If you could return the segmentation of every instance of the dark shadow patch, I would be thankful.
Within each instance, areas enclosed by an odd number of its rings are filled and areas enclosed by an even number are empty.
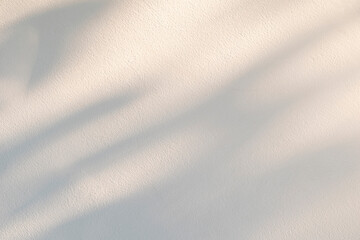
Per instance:
[[[39,85],[46,77],[51,72],[52,72],[64,57],[64,48],[67,44],[71,44],[72,37],[80,31],[81,27],[85,25],[87,21],[97,16],[111,1],[106,0],[104,1],[85,1],[49,10],[27,17],[16,22],[6,28],[4,32],[7,36],[0,45],[0,76],[18,76],[23,77],[28,75],[27,71],[30,71],[30,76],[26,84],[28,89],[32,89]]]

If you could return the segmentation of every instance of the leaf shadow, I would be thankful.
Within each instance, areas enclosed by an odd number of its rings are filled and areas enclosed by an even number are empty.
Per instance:
[[[0,172],[4,172],[13,165],[17,164],[20,158],[25,156],[29,153],[40,149],[44,146],[48,145],[65,135],[70,133],[85,124],[94,121],[100,117],[118,110],[134,101],[139,97],[140,92],[135,92],[129,93],[115,95],[91,104],[79,111],[69,115],[48,126],[24,139],[14,144],[9,148],[0,152]]]
[[[259,132],[265,129],[269,123],[303,99],[316,94],[324,85],[300,92],[289,98],[284,98],[267,104],[261,108],[250,111],[239,108],[235,100],[247,91],[251,85],[261,80],[262,73],[280,65],[316,41],[325,36],[346,22],[336,22],[307,35],[294,43],[270,56],[241,75],[208,99],[189,110],[146,129],[126,139],[121,139],[110,146],[79,160],[71,172],[49,182],[50,193],[46,190],[47,196],[67,186],[68,181],[76,177],[81,168],[90,174],[112,164],[110,157],[115,155],[119,159],[142,149],[152,143],[163,139],[190,126],[206,125],[224,132],[224,139],[220,139],[215,147],[204,152],[200,159],[194,159],[192,166],[185,171],[169,179],[156,187],[137,194],[127,199],[120,200],[105,207],[86,213],[52,229],[42,235],[39,239],[120,239],[220,239],[225,237],[216,234],[222,232],[227,233],[226,239],[236,239],[250,236],[282,208],[281,198],[292,189],[301,186],[307,182],[302,176],[310,176],[310,184],[315,184],[307,194],[312,194],[314,189],[321,191],[327,190],[343,179],[357,167],[357,162],[351,154],[353,148],[339,143],[320,149],[297,155],[280,169],[249,180],[250,183],[239,181],[236,174],[228,176],[237,150]],[[348,158],[348,166],[339,166],[339,160],[345,154]],[[295,208],[301,206],[303,199],[299,198],[293,202]],[[34,201],[44,198],[42,193]],[[58,186],[53,189],[52,181]],[[233,207],[239,205],[239,210]],[[215,221],[216,216],[221,218]]]
[[[6,27],[3,33],[6,37],[0,44],[0,77],[15,77],[26,79],[27,90],[30,90],[35,88],[58,66],[65,60],[65,47],[71,44],[77,34],[81,34],[81,28],[90,20],[94,18],[109,5],[110,0],[100,1],[91,0],[74,3],[31,15],[17,21]]]

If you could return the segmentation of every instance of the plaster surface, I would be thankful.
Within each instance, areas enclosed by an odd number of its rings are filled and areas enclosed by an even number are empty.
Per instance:
[[[307,240],[359,240],[360,234],[360,2],[356,0],[263,1],[259,0],[142,0],[105,1],[51,0],[1,0],[0,5],[0,240],[7,240],[99,240],[139,239],[174,240],[236,240]]]

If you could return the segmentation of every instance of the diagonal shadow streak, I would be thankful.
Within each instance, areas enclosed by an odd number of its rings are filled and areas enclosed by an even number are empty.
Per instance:
[[[102,208],[86,213],[71,220],[49,231],[36,239],[42,240],[69,239],[78,239],[82,237],[90,240],[102,238],[111,239],[227,239],[247,239],[272,216],[279,212],[286,206],[295,210],[292,214],[297,214],[296,209],[300,207],[310,207],[308,196],[312,196],[309,201],[318,201],[326,191],[330,191],[338,186],[359,168],[359,164],[354,157],[354,153],[353,139],[349,139],[340,143],[334,143],[321,149],[297,155],[281,168],[254,179],[249,179],[249,182],[243,182],[233,179],[235,184],[229,188],[224,187],[217,177],[211,174],[218,171],[218,166],[207,167],[207,177],[200,173],[204,171],[204,165],[190,171],[180,177],[168,180],[165,184],[155,188],[148,189],[127,199],[116,201]],[[297,189],[298,195],[293,196],[285,203],[283,197],[292,193]],[[200,221],[205,227],[201,229],[195,228]],[[211,196],[207,193],[210,187],[215,196]],[[221,219],[214,222],[214,215]],[[174,219],[173,213],[177,214],[178,218]],[[234,222],[241,228],[234,227]],[[222,235],[214,234],[214,232],[222,233]],[[218,222],[224,223],[219,227]],[[189,200],[188,196],[192,196]],[[238,206],[237,210],[234,206]]]
[[[212,126],[226,126],[230,133],[237,132],[237,135],[244,135],[241,139],[246,142],[257,132],[263,130],[258,126],[262,126],[295,103],[300,99],[315,93],[329,83],[323,80],[323,85],[316,86],[311,89],[306,89],[292,96],[288,99],[281,99],[276,102],[268,103],[260,109],[255,109],[251,111],[238,109],[234,99],[246,91],[251,85],[261,80],[261,75],[273,68],[280,66],[284,61],[302,51],[312,43],[320,40],[337,29],[354,19],[348,16],[342,21],[334,21],[306,35],[287,47],[282,51],[276,52],[249,70],[240,77],[232,81],[216,94],[188,111],[181,113],[174,117],[163,121],[146,129],[139,133],[125,139],[121,139],[110,146],[100,151],[77,162],[89,164],[89,169],[97,170],[102,167],[96,164],[98,159],[104,159],[111,155],[123,152],[129,153],[140,149],[151,142],[178,131],[189,125],[205,120]],[[80,169],[87,168],[83,164]],[[350,70],[346,75],[353,74]],[[106,163],[101,160],[101,164]],[[241,144],[238,141],[236,145]],[[349,15],[353,17],[356,15]]]
[[[138,93],[125,94],[113,96],[96,103],[90,105],[80,111],[66,117],[60,120],[54,124],[48,127],[18,143],[17,143],[11,148],[0,153],[0,171],[3,172],[11,166],[17,163],[18,158],[25,155],[30,152],[38,149],[45,145],[47,145],[64,135],[72,132],[82,125],[95,120],[101,116],[105,115],[118,110],[123,107],[129,104],[138,97]]]
[[[258,109],[251,113],[239,111],[234,102],[234,97],[246,91],[247,87],[259,80],[261,75],[270,69],[280,65],[287,59],[299,52],[308,46],[313,42],[319,40],[334,29],[339,27],[346,22],[342,22],[328,25],[319,31],[311,34],[292,45],[288,46],[285,50],[276,53],[252,68],[239,78],[233,81],[208,100],[187,112],[179,114],[177,117],[166,120],[154,126],[150,127],[144,131],[129,138],[119,141],[97,153],[80,160],[74,167],[74,171],[70,171],[72,175],[84,167],[89,174],[93,171],[99,171],[104,165],[109,164],[105,161],[110,155],[115,155],[119,158],[138,150],[151,142],[164,137],[182,129],[185,127],[205,120],[213,126],[226,125],[225,130],[228,134],[227,143],[233,144],[228,148],[224,149],[225,145],[221,144],[216,148],[214,156],[218,157],[222,156],[226,160],[230,160],[238,147],[253,136],[256,132],[261,131],[261,127],[280,113],[285,110],[300,98],[305,97],[301,94],[289,102],[282,98],[282,102],[275,103],[271,103],[263,109]],[[124,219],[120,216],[116,216],[114,220],[122,219],[126,226],[127,217],[132,218],[131,213]],[[144,216],[144,221],[150,225],[150,220],[152,215]],[[84,216],[103,215],[101,210]],[[205,154],[202,164],[206,164],[209,155]],[[115,209],[122,213],[127,211],[120,207]],[[67,224],[64,233],[66,233],[72,228]],[[83,226],[81,221],[74,226]],[[96,221],[92,218],[91,223],[96,225]],[[70,230],[70,234],[77,234],[77,231],[73,232]],[[147,198],[138,200],[147,202]],[[95,239],[92,235],[87,239]],[[132,201],[128,205],[133,206]],[[57,237],[51,234],[47,236]],[[158,227],[154,229],[161,231]],[[134,211],[136,208],[129,208]],[[217,160],[213,156],[212,160]],[[64,177],[69,178],[69,174]],[[107,207],[103,212],[107,212]],[[65,228],[58,227],[60,230]],[[100,223],[99,226],[105,226]],[[114,208],[110,208],[113,212]],[[105,221],[107,222],[105,213]]]

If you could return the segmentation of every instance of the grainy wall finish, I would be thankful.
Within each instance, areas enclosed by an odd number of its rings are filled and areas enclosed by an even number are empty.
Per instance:
[[[146,0],[142,1],[14,0],[2,0],[0,7],[0,240],[52,240],[59,239],[116,240],[120,239],[169,240],[236,239],[257,240],[339,240],[358,240],[360,235],[360,36],[360,2],[356,0],[267,1],[223,0],[190,0],[180,1]]]

